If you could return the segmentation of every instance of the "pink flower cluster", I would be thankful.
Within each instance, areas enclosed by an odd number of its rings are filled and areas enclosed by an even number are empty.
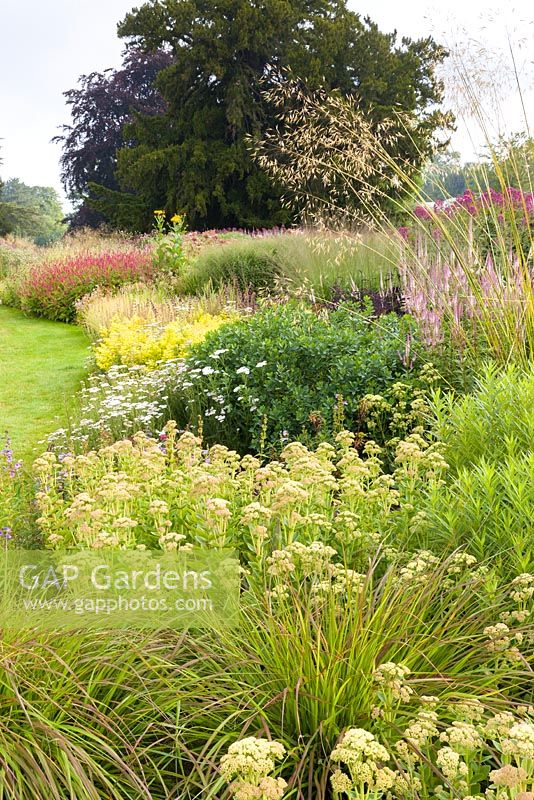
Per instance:
[[[431,220],[437,214],[442,213],[450,217],[465,210],[472,218],[499,208],[503,212],[507,211],[520,213],[524,222],[528,223],[534,214],[534,193],[528,193],[513,187],[507,187],[502,193],[491,188],[477,195],[469,189],[465,190],[464,194],[450,201],[438,200],[431,205],[419,205],[415,207],[414,214],[419,220]]]
[[[533,290],[533,275],[528,276],[518,257],[511,257],[507,264],[497,267],[489,254],[482,269],[478,271],[467,269],[452,256],[448,259],[442,259],[439,254],[432,256],[427,252],[420,250],[416,259],[406,258],[401,259],[399,272],[406,311],[414,316],[419,325],[423,340],[429,346],[433,347],[444,342],[449,334],[460,348],[467,338],[474,341],[488,320],[492,320],[493,328],[498,329],[501,324],[514,331],[517,342],[523,338],[525,309]]]
[[[126,283],[149,280],[154,277],[154,268],[149,251],[132,250],[124,252],[107,252],[96,254],[83,254],[60,261],[42,264],[30,270],[18,290],[21,307],[33,314],[67,322],[73,319],[75,312],[75,302],[98,286],[107,287],[116,287]]]

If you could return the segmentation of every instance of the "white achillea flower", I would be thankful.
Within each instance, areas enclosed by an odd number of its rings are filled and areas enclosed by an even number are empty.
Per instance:
[[[242,374],[249,375],[250,373],[250,368],[249,368],[246,366],[242,366],[236,370],[236,374],[238,375]]]

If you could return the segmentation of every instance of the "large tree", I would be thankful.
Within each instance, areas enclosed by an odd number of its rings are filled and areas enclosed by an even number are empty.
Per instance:
[[[131,47],[125,55],[122,67],[118,70],[110,69],[81,76],[77,88],[65,92],[66,101],[71,110],[72,124],[62,126],[63,133],[53,140],[62,143],[63,151],[61,159],[62,181],[66,192],[77,208],[71,219],[72,226],[95,225],[103,221],[103,217],[85,202],[89,183],[93,182],[109,190],[119,189],[116,177],[117,152],[121,147],[134,145],[134,140],[124,138],[125,124],[132,119],[133,112],[141,112],[147,116],[162,114],[165,110],[165,103],[154,82],[159,72],[171,63],[171,56],[161,50],[154,52],[143,52]]]
[[[162,71],[156,81],[168,107],[163,115],[136,114],[133,122],[126,126],[127,144],[119,150],[117,175],[120,191],[101,182],[99,187],[92,185],[94,205],[118,225],[130,219],[140,228],[149,228],[153,208],[185,212],[192,227],[270,226],[288,221],[287,211],[281,208],[279,190],[252,160],[246,144],[247,136],[257,137],[276,120],[264,97],[270,74],[288,67],[312,89],[320,87],[356,97],[380,119],[397,110],[418,116],[421,123],[417,128],[422,152],[439,119],[432,113],[442,93],[433,68],[445,53],[432,39],[398,41],[395,34],[382,34],[374,23],[349,10],[343,0],[152,0],[129,14],[119,27],[119,35],[127,39],[128,46],[148,52],[163,48],[172,51],[173,64]]]

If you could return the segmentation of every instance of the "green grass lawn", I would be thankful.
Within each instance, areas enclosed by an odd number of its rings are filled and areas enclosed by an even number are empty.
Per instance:
[[[70,325],[25,317],[21,312],[0,305],[0,438],[6,430],[11,438],[16,456],[29,461],[40,448],[38,444],[48,433],[66,424],[68,406],[85,372],[85,361],[88,354],[88,339],[80,328]]]

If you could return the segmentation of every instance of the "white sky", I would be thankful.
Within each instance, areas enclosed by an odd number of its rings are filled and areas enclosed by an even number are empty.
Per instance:
[[[0,154],[3,160],[0,172],[3,178],[18,177],[30,185],[50,185],[60,189],[58,160],[61,148],[49,142],[61,124],[70,121],[61,92],[75,86],[79,75],[119,65],[123,43],[116,37],[116,25],[133,6],[142,4],[142,0],[0,0]],[[455,27],[460,26],[491,48],[505,45],[504,30],[508,29],[513,36],[529,37],[533,54],[534,8],[529,0],[502,1],[499,10],[500,18],[497,23],[490,23],[481,34],[481,15],[489,13],[486,0],[447,0],[445,16],[442,6],[433,8],[426,3],[413,0],[410,4],[396,0],[349,0],[349,6],[363,16],[369,15],[384,32],[396,29],[401,34],[415,38],[444,31],[454,38]],[[504,100],[503,108],[508,127],[513,130],[523,128],[518,101]],[[467,159],[473,156],[473,148],[465,129],[461,127],[453,143]],[[519,57],[519,68],[530,70],[532,63],[524,50]],[[534,108],[533,92],[526,95],[527,106]]]

